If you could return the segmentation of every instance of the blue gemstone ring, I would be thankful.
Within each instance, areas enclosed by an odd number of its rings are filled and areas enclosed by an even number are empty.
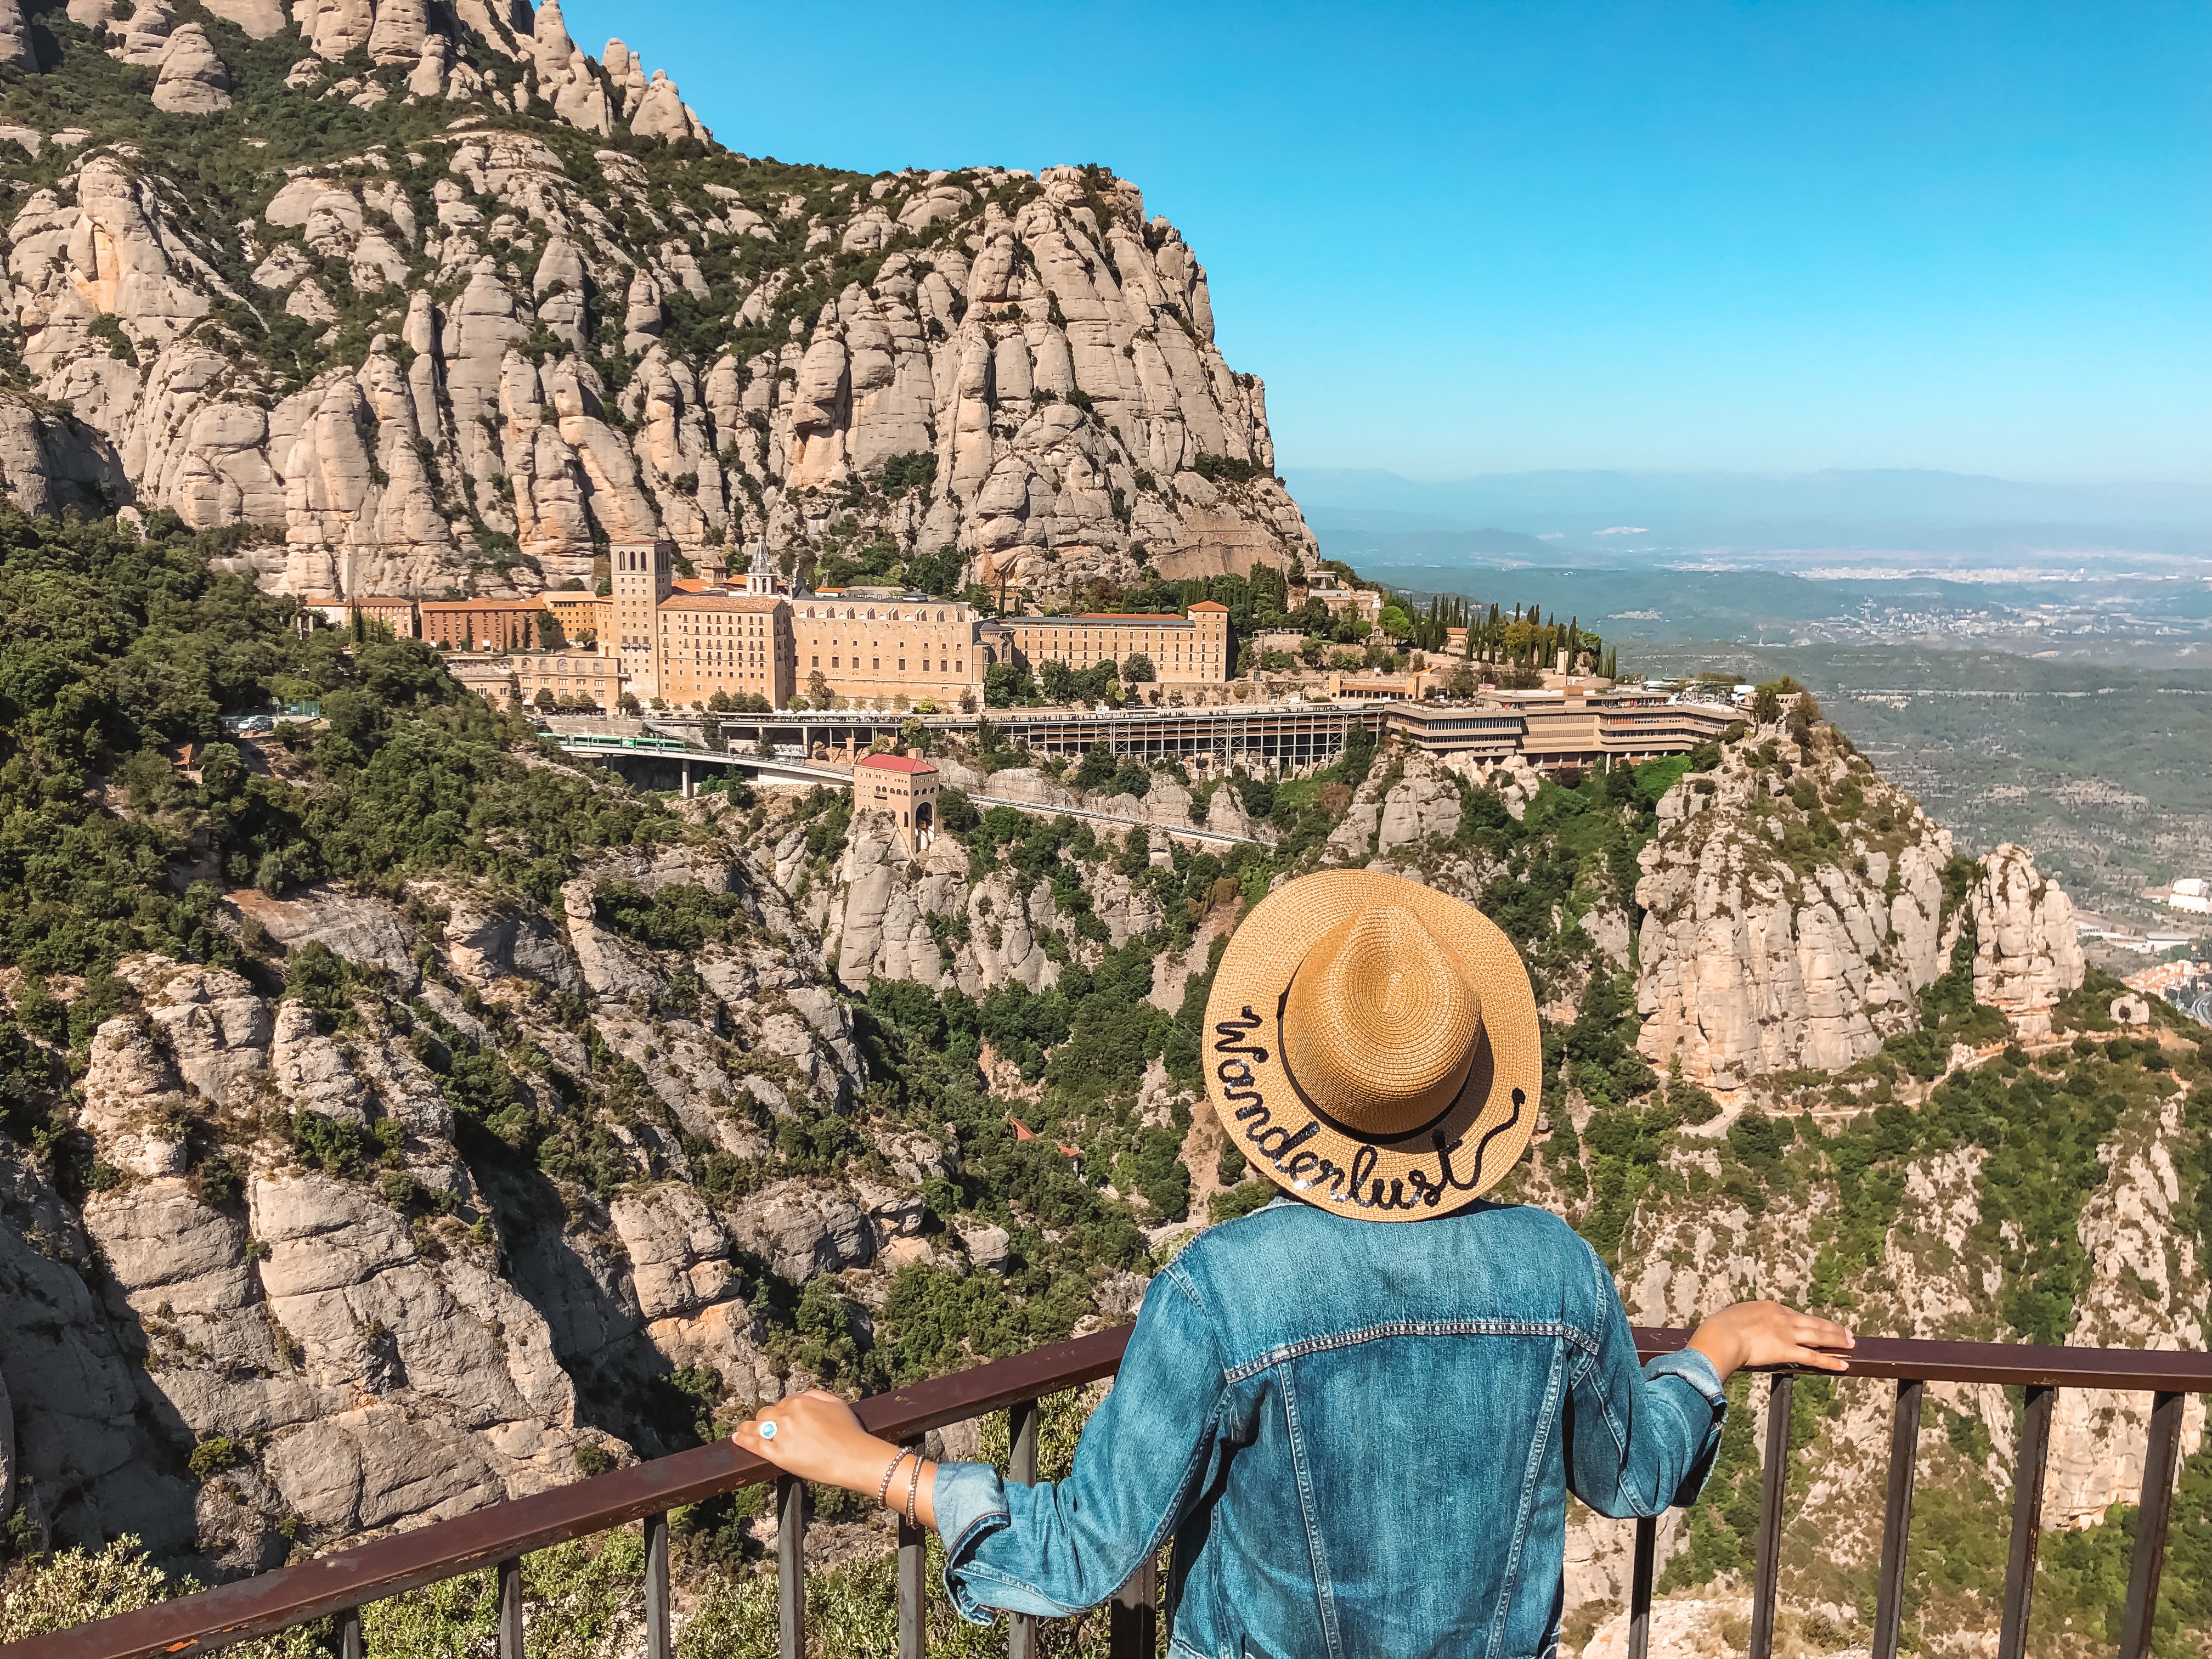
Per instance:
[[[763,1421],[759,1426],[759,1437],[764,1440],[773,1440],[776,1434],[776,1425],[772,1421]]]

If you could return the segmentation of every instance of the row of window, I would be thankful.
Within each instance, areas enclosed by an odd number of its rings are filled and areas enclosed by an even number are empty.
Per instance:
[[[936,610],[933,618],[927,609],[916,609],[907,613],[905,619],[918,623],[933,621],[939,623],[963,620],[957,613],[950,614],[944,609]],[[808,605],[803,611],[795,613],[811,618],[836,619],[839,613],[836,606],[823,606],[818,611],[815,605]],[[878,620],[878,611],[872,608],[860,611],[848,606],[842,612],[843,620]],[[882,620],[895,622],[902,620],[901,611],[890,608],[884,613]]]
[[[939,659],[935,671],[939,674],[965,674],[964,659]],[[836,671],[844,665],[840,654],[832,654],[830,659],[830,668]],[[870,658],[869,672],[881,672],[881,657]],[[906,672],[908,665],[907,657],[898,657],[896,660],[896,672]],[[822,658],[817,654],[810,657],[810,669],[822,668]],[[930,672],[930,659],[921,659],[918,672]],[[855,655],[851,665],[853,672],[860,671],[860,659]]]

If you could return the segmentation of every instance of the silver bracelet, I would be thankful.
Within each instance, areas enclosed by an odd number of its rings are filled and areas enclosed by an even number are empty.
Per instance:
[[[919,1482],[923,1467],[923,1458],[916,1452],[905,1504],[905,1519],[909,1527],[918,1528],[919,1524],[916,1516],[916,1501]]]
[[[899,1465],[909,1454],[907,1449],[901,1448],[896,1453],[886,1470],[880,1484],[876,1503],[879,1506],[885,1506],[890,1486]]]

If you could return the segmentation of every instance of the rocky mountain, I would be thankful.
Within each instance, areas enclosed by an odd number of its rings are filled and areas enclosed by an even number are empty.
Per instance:
[[[684,1434],[695,1406],[667,1378],[706,1365],[748,1398],[779,1393],[749,1296],[768,1270],[800,1279],[874,1261],[878,1241],[919,1219],[918,1183],[945,1170],[945,1146],[914,1136],[884,1142],[889,1182],[860,1185],[885,1211],[873,1218],[854,1188],[785,1181],[753,1190],[734,1231],[700,1197],[707,1170],[759,1159],[778,1121],[850,1112],[863,1078],[851,1024],[780,891],[703,826],[683,850],[599,860],[548,908],[518,909],[459,884],[388,900],[314,887],[283,900],[239,893],[219,924],[268,942],[302,968],[281,1000],[231,969],[137,955],[118,969],[118,1011],[92,1028],[76,1094],[89,1161],[80,1201],[64,1205],[33,1160],[11,1157],[0,1279],[16,1324],[6,1368],[13,1404],[19,1516],[61,1540],[138,1533],[156,1550],[221,1572],[269,1565],[299,1533],[331,1537],[451,1512],[568,1480],[617,1442],[598,1426],[617,1420],[641,1448],[665,1443],[652,1413],[672,1409]],[[593,897],[615,885],[647,903],[672,884],[710,900],[720,934],[679,958],[604,927]],[[545,1143],[546,1123],[617,1073],[627,1119]],[[454,1103],[471,1066],[498,1103],[490,1123]],[[611,1402],[641,1392],[648,1405],[624,1414]],[[504,1135],[536,1161],[500,1156]],[[498,1057],[529,1051],[520,1073]]]
[[[1656,1064],[1680,1062],[1692,1080],[1722,1089],[1793,1070],[1840,1071],[1881,1053],[1885,1040],[1917,1027],[1919,994],[1942,974],[1962,936],[1972,938],[1973,1002],[2002,1012],[2019,1036],[2048,1036],[2051,1008],[2082,982],[2084,966],[2064,891],[2037,873],[2032,854],[2008,844],[1970,869],[1955,863],[1950,836],[1848,747],[1814,748],[1779,733],[1755,747],[1738,747],[1719,765],[1658,803],[1658,833],[1642,852],[1639,1010],[1642,1052]]]
[[[1261,383],[1222,360],[1204,268],[1133,185],[1097,167],[848,173],[749,158],[718,145],[668,78],[614,40],[594,59],[571,40],[556,0],[141,0],[0,3],[0,177],[9,247],[0,366],[0,474],[18,505],[173,511],[190,528],[253,527],[241,567],[286,592],[522,592],[590,580],[609,543],[664,533],[693,549],[763,536],[799,562],[845,558],[879,574],[952,547],[967,581],[1060,597],[1090,580],[1211,575],[1313,557],[1314,540],[1278,478]]]

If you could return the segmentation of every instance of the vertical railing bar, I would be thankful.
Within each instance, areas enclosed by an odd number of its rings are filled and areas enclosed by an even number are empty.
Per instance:
[[[671,1590],[668,1516],[665,1512],[647,1515],[643,1521],[644,1545],[645,1643],[644,1659],[673,1659],[672,1634],[671,1625]]]
[[[1164,1569],[1165,1581],[1159,1597],[1160,1612],[1164,1632],[1171,1644],[1181,1596],[1182,1565],[1181,1548],[1177,1540],[1171,1536],[1165,1546]]]
[[[337,1614],[338,1644],[339,1659],[365,1659],[365,1644],[359,1608],[348,1608]]]
[[[1150,1555],[1112,1598],[1109,1606],[1108,1659],[1154,1659],[1157,1647],[1157,1579],[1155,1558]]]
[[[927,1620],[927,1552],[925,1534],[918,1525],[908,1525],[902,1509],[897,1523],[897,1540],[898,1659],[926,1659]],[[919,1441],[905,1443],[917,1457],[922,1455],[922,1444]],[[912,1471],[903,1469],[896,1486],[902,1488]],[[891,1492],[892,1502],[898,1502],[901,1495],[896,1489]]]
[[[1039,1401],[1030,1400],[1018,1402],[1008,1408],[1010,1451],[1007,1480],[1018,1485],[1033,1485],[1036,1481],[1038,1462]],[[1032,1615],[1015,1613],[1010,1619],[1008,1659],[1037,1659],[1038,1620]]]
[[[1635,1524],[1626,1659],[1647,1659],[1654,1587],[1657,1522],[1654,1517],[1638,1517]]]
[[[498,1659],[524,1659],[525,1647],[521,1567],[519,1558],[499,1561],[495,1567]]]
[[[2055,1401],[2055,1388],[2032,1385],[2027,1389],[2025,1415],[2016,1460],[2012,1525],[2002,1623],[1996,1659],[2024,1659],[2039,1549],[2051,1422]]]
[[[778,1514],[777,1566],[778,1594],[779,1659],[805,1659],[806,1635],[806,1607],[804,1546],[806,1521],[806,1489],[804,1480],[784,1475],[775,1482]]]
[[[2185,1396],[2179,1393],[2155,1393],[2145,1455],[2144,1472],[2128,1595],[2118,1659],[2145,1659],[2149,1653],[2178,1468],[2181,1418]]]
[[[1766,1436],[1748,1654],[1749,1659],[1771,1659],[1775,1620],[1780,1547],[1789,1447],[1793,1380],[1791,1373],[1779,1372],[1771,1376],[1766,1417]]]
[[[1893,1425],[1885,1522],[1881,1549],[1871,1659],[1896,1659],[1901,1627],[1904,1583],[1917,1470],[1918,1437],[1925,1386],[1921,1379],[1908,1379],[1899,1382]]]

